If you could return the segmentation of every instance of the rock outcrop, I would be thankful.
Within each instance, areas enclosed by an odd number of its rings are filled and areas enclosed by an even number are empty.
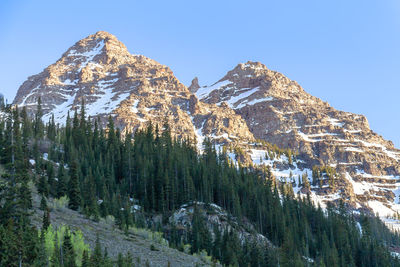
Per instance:
[[[204,224],[211,235],[212,240],[215,240],[215,231],[216,229],[222,234],[226,232],[233,232],[238,235],[239,240],[242,242],[257,242],[264,245],[271,245],[270,241],[264,236],[258,233],[250,222],[246,221],[240,221],[231,215],[221,207],[215,204],[206,204],[202,202],[195,202],[189,203],[183,205],[169,217],[169,223],[180,229],[190,232],[192,229],[193,218],[196,208]]]
[[[190,92],[194,93],[198,92],[197,91],[200,87],[198,80],[198,79],[196,76],[192,81],[190,86],[188,88]]]

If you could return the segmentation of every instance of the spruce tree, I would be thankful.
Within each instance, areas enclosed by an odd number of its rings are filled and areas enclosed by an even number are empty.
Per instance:
[[[50,210],[48,209],[46,209],[43,213],[42,227],[42,231],[46,231],[50,225]]]
[[[64,238],[62,246],[62,258],[63,266],[74,267],[76,266],[76,263],[75,258],[76,258],[73,247],[69,230],[67,230],[64,235]]]
[[[77,211],[80,206],[81,202],[81,198],[79,186],[79,180],[78,175],[77,164],[76,160],[71,161],[70,170],[70,177],[68,189],[69,203],[69,208],[70,208]]]
[[[39,177],[38,190],[39,194],[44,195],[46,197],[50,196],[49,195],[49,187],[47,178],[42,172],[40,175],[39,173]]]
[[[41,196],[40,208],[41,210],[46,211],[48,207],[47,204],[46,197],[45,199],[44,195]]]
[[[40,243],[38,247],[38,256],[35,260],[33,266],[36,267],[42,267],[49,266],[49,262],[47,253],[46,252],[44,236],[44,231],[42,231],[40,237]]]
[[[67,194],[67,180],[66,173],[64,167],[64,161],[60,161],[57,175],[58,179],[56,193],[57,193],[57,197],[59,198]]]
[[[84,250],[83,252],[82,259],[82,263],[81,267],[90,267],[92,266],[90,262],[89,255],[87,250]]]
[[[90,263],[91,261],[92,266],[102,266],[103,262],[103,260],[100,243],[99,237],[97,234],[96,240],[96,244],[93,252],[90,258]]]
[[[34,125],[34,134],[37,139],[41,139],[43,136],[43,124],[42,119],[43,113],[41,103],[41,97],[39,97],[38,100],[37,109],[35,114]]]

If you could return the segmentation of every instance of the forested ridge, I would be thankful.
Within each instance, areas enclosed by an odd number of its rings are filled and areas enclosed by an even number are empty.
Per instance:
[[[92,252],[87,248],[77,250],[73,233],[67,229],[62,231],[52,251],[46,249],[45,231],[31,226],[29,216],[32,205],[30,188],[34,185],[42,196],[42,208],[46,210],[43,220],[43,229],[49,229],[51,212],[46,203],[47,199],[67,197],[69,208],[81,212],[95,221],[107,216],[113,216],[119,228],[142,227],[163,232],[170,246],[182,250],[190,244],[190,254],[205,251],[218,263],[228,266],[400,266],[400,261],[389,253],[389,248],[399,246],[399,235],[390,232],[378,218],[349,212],[344,205],[328,206],[326,210],[314,206],[309,198],[296,198],[288,185],[283,185],[275,181],[268,169],[257,169],[234,165],[223,151],[217,151],[206,139],[202,153],[196,150],[195,140],[173,139],[167,123],[161,128],[150,123],[145,129],[123,136],[114,125],[111,116],[105,130],[97,120],[86,117],[83,102],[82,108],[67,118],[65,127],[56,126],[53,119],[43,124],[40,101],[34,118],[29,117],[25,110],[2,105],[3,114],[0,123],[0,161],[1,165],[0,194],[0,266],[96,266],[135,266],[135,261],[128,255],[122,255],[117,259],[110,259],[102,251],[100,242]],[[251,222],[258,233],[267,237],[270,242],[264,243],[240,239],[235,231],[222,231],[217,228],[211,230],[204,226],[202,214],[195,211],[191,228],[184,234],[168,222],[168,217],[182,205],[194,201],[216,204],[229,212],[233,217]],[[162,215],[162,221],[157,223],[148,218],[155,214]]]

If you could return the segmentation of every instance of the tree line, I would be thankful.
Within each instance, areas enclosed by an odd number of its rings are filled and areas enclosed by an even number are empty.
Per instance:
[[[389,253],[389,246],[399,246],[399,235],[390,232],[378,218],[350,213],[344,204],[336,206],[328,205],[326,210],[314,205],[309,197],[299,198],[282,189],[268,170],[233,165],[224,151],[216,151],[210,140],[205,140],[203,153],[196,150],[196,140],[173,138],[167,122],[160,126],[149,123],[146,128],[123,136],[110,117],[106,128],[97,118],[87,118],[83,102],[80,110],[68,115],[65,126],[56,125],[53,115],[48,122],[43,123],[40,101],[36,113],[31,119],[25,110],[4,108],[6,116],[0,122],[0,161],[1,165],[0,210],[0,265],[15,266],[21,261],[27,266],[42,261],[43,242],[39,231],[30,225],[29,214],[32,205],[29,184],[36,186],[43,199],[69,197],[69,208],[83,213],[95,221],[102,217],[113,216],[117,225],[122,229],[137,226],[163,231],[171,246],[183,250],[188,243],[191,253],[206,252],[225,266],[400,266],[400,261]],[[199,213],[195,212],[189,235],[183,234],[167,220],[180,206],[192,201],[217,204],[239,220],[247,220],[253,224],[257,233],[266,236],[271,243],[266,244],[240,239],[235,231],[206,228],[204,222],[205,218]],[[317,181],[322,173],[335,177],[331,169],[315,169],[313,175]],[[161,222],[156,223],[148,218],[156,214],[163,216]],[[135,205],[141,207],[141,212],[135,211]],[[85,260],[91,252],[87,250]],[[125,262],[126,258],[122,257],[120,262]]]

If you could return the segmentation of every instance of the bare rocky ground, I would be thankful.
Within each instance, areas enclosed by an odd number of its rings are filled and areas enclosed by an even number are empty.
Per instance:
[[[117,228],[112,224],[103,219],[99,222],[95,222],[89,219],[82,214],[67,208],[56,208],[51,210],[50,217],[51,223],[55,228],[64,225],[69,226],[71,230],[80,230],[84,236],[85,242],[89,244],[92,250],[94,249],[97,235],[98,235],[103,249],[107,248],[108,255],[112,258],[116,259],[119,253],[126,254],[130,252],[133,257],[135,263],[140,259],[140,266],[146,266],[147,261],[150,266],[212,266],[207,260],[198,256],[189,255],[171,248],[131,231],[127,234]],[[43,211],[39,209],[41,197],[35,192],[33,192],[33,213],[31,218],[33,225],[39,228],[42,226]],[[155,247],[151,249],[152,244]]]

